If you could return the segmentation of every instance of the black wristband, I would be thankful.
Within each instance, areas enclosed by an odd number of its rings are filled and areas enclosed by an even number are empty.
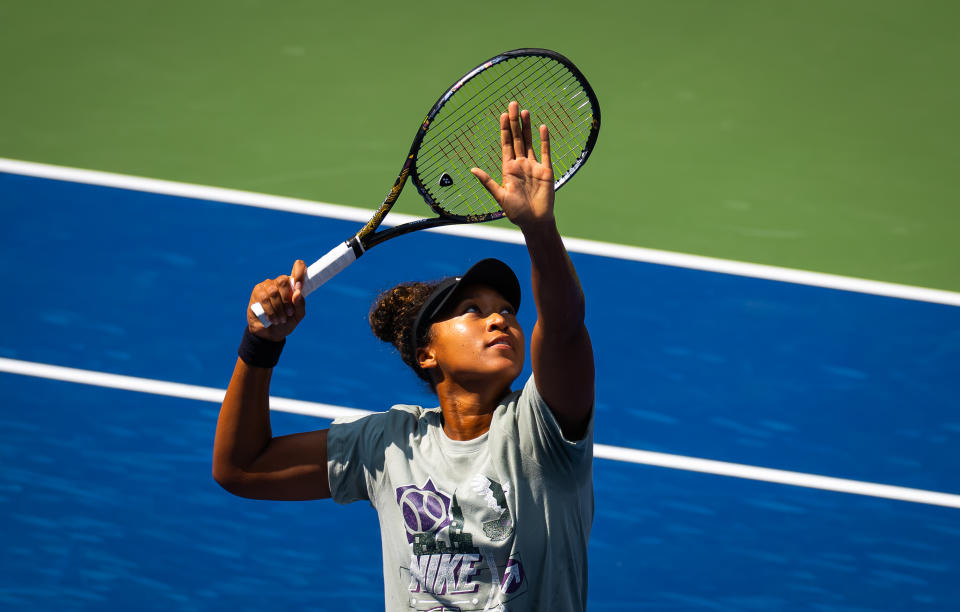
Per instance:
[[[280,355],[285,344],[285,339],[279,342],[269,340],[261,338],[251,333],[248,327],[244,330],[243,337],[238,350],[238,355],[247,365],[256,367],[267,368],[273,368],[278,362]]]

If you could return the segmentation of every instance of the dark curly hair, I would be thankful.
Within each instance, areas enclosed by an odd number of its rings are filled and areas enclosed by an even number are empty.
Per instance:
[[[434,381],[427,371],[420,368],[412,348],[411,336],[416,316],[431,293],[441,282],[412,282],[402,283],[381,293],[372,305],[369,315],[369,323],[374,334],[382,341],[392,344],[398,351],[403,361],[424,381],[435,391]],[[416,346],[420,346],[427,340],[428,329],[421,338],[417,338]]]

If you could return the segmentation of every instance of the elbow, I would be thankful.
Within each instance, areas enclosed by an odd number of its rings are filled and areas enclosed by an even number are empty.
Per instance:
[[[213,480],[225,490],[230,493],[239,496],[242,489],[243,477],[242,471],[231,466],[222,464],[215,461],[212,468],[212,474]]]

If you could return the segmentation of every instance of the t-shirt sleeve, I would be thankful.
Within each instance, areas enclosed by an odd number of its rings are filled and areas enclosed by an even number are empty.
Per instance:
[[[360,500],[371,500],[378,475],[382,473],[383,465],[383,448],[384,426],[388,413],[377,413],[361,417],[348,417],[335,420],[328,431],[327,442],[327,468],[332,499],[339,504],[345,504]]]
[[[593,417],[592,413],[585,435],[579,440],[569,440],[565,438],[559,425],[550,408],[540,394],[532,374],[525,384],[517,400],[517,424],[521,447],[525,453],[543,467],[563,472],[574,472],[583,466],[591,463],[593,451]]]

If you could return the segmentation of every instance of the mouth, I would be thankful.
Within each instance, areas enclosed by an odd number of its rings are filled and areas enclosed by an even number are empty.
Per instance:
[[[512,350],[514,348],[512,341],[510,337],[506,335],[499,335],[485,345],[489,348],[507,348]]]

